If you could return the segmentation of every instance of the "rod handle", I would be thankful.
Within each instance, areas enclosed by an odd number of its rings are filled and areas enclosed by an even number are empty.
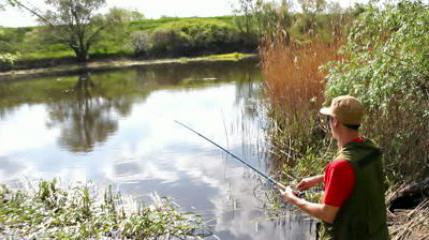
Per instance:
[[[278,182],[277,181],[276,185],[279,189],[280,190],[285,190],[286,188],[286,186]]]

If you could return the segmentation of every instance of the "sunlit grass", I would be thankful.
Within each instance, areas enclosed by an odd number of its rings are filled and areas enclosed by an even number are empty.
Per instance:
[[[210,55],[203,58],[206,58],[210,60],[215,60],[236,61],[240,60],[244,58],[253,57],[257,56],[254,54],[245,53],[233,52],[234,53],[218,54]]]

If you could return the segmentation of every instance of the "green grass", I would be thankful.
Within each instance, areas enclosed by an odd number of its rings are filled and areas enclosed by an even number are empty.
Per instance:
[[[233,16],[221,16],[219,17],[213,17],[199,18],[195,17],[187,18],[181,18],[171,17],[156,19],[147,19],[130,23],[129,27],[129,31],[144,31],[157,29],[163,25],[175,23],[192,22],[203,22],[212,20],[216,21],[220,21],[230,25],[234,24],[233,23]]]
[[[244,58],[251,57],[255,56],[255,54],[250,54],[235,52],[231,53],[221,54],[215,54],[204,57],[205,59],[210,60],[219,60],[232,61],[236,61],[240,60]]]
[[[138,204],[130,198],[126,198],[108,188],[103,195],[99,194],[87,184],[74,186],[66,188],[60,187],[56,180],[51,181],[40,181],[39,186],[33,190],[12,190],[2,184],[0,188],[0,238],[5,239],[9,238],[30,239],[152,239],[161,239],[193,237],[197,238],[195,231],[202,227],[200,218],[190,213],[182,213],[177,211],[168,200],[157,196],[154,197],[154,203],[150,205]]]
[[[125,36],[117,38],[106,33],[101,36],[101,40],[95,44],[90,51],[90,56],[95,57],[124,56],[133,56],[133,49],[130,43],[130,35],[136,31],[146,31],[151,32],[155,30],[164,29],[166,30],[174,28],[186,28],[186,25],[203,26],[207,26],[207,24],[217,24],[232,29],[234,28],[232,16],[220,16],[222,17],[190,18],[175,18],[171,17],[156,19],[147,19],[130,23],[125,31]],[[44,43],[41,39],[40,32],[41,27],[4,28],[3,28],[0,27],[0,53],[17,53],[20,60],[36,60],[55,59],[69,57],[74,57],[74,52],[66,46],[61,44]]]

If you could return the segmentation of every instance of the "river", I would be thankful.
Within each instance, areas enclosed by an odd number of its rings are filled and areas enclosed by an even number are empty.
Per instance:
[[[17,186],[24,181],[58,178],[63,182],[91,182],[100,187],[112,185],[114,189],[137,200],[150,201],[151,195],[168,196],[184,211],[191,211],[201,215],[213,235],[207,238],[220,239],[314,239],[314,222],[307,217],[290,211],[281,211],[275,214],[267,210],[272,206],[267,187],[261,178],[208,142],[173,121],[181,121],[234,153],[265,173],[270,174],[270,159],[265,147],[267,143],[264,132],[268,123],[262,97],[263,85],[257,63],[253,61],[156,65],[74,75],[4,81],[0,83],[0,182]]]

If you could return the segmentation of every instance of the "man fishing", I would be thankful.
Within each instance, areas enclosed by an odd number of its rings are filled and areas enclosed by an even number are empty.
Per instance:
[[[296,186],[298,190],[303,191],[323,182],[324,186],[324,192],[321,203],[312,203],[296,196],[290,185],[281,191],[283,200],[295,205],[306,213],[323,221],[328,239],[343,240],[382,240],[389,239],[386,221],[386,211],[384,193],[384,176],[380,150],[371,140],[361,137],[358,130],[364,114],[364,109],[360,101],[351,96],[340,96],[333,99],[331,105],[321,109],[320,113],[327,116],[332,136],[336,141],[339,150],[337,155],[326,167],[323,175],[305,178]]]

